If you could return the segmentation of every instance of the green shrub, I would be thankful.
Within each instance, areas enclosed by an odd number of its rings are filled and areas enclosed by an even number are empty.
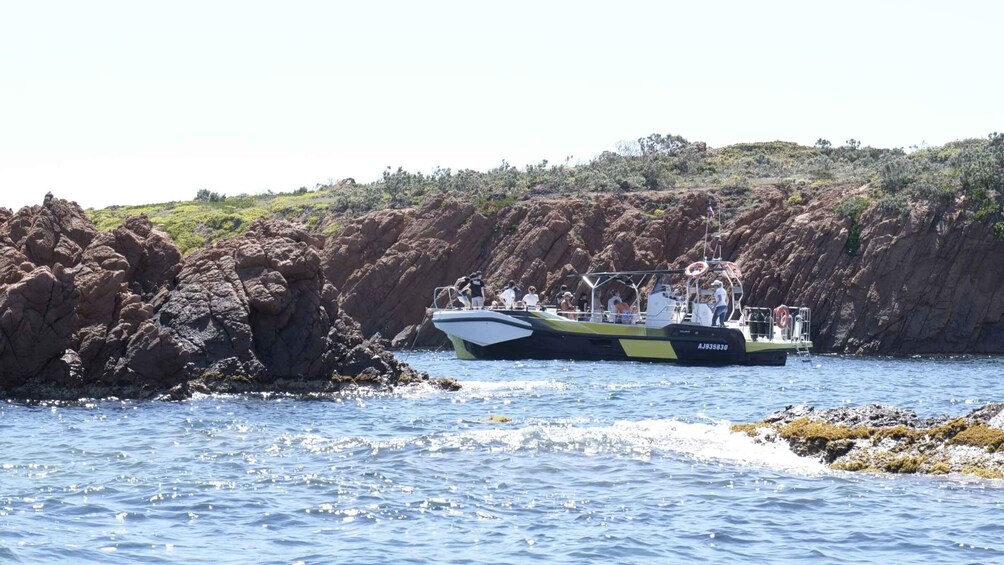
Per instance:
[[[894,156],[883,161],[879,166],[879,183],[881,188],[889,192],[895,193],[904,189],[914,181],[914,167],[910,160],[903,156]]]
[[[847,242],[845,247],[849,255],[855,255],[860,248],[860,234],[861,230],[860,219],[864,211],[867,209],[871,202],[869,198],[862,196],[850,196],[841,201],[836,207],[834,211],[837,216],[849,219],[851,223]]]
[[[962,192],[968,199],[970,208],[976,218],[997,221],[1001,219],[1004,208],[1004,134],[993,133],[989,137],[988,143],[968,148],[960,152],[956,160],[960,174],[960,181]]]
[[[903,216],[909,215],[910,209],[907,199],[904,195],[898,194],[886,194],[879,198],[876,203],[877,208],[884,214],[889,214]]]

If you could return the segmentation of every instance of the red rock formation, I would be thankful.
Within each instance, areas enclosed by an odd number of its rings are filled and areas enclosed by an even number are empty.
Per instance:
[[[58,263],[66,267],[78,264],[82,253],[96,233],[96,229],[76,203],[54,198],[50,193],[46,197],[43,205],[23,208],[4,222],[0,230],[0,240],[22,252],[28,260],[37,265],[50,266]]]
[[[0,255],[0,389],[8,390],[20,387],[33,378],[62,383],[69,377],[69,368],[61,358],[69,345],[74,325],[74,312],[79,296],[73,285],[72,274],[60,268],[36,267],[18,251],[8,247],[3,249]]]
[[[97,234],[84,252],[75,282],[82,296],[77,311],[80,328],[74,336],[73,348],[79,355],[84,375],[88,380],[114,381],[112,375],[122,371],[121,358],[125,353],[128,342],[142,323],[152,317],[154,310],[150,302],[159,290],[169,291],[182,267],[181,253],[167,235],[155,229],[145,216],[129,217],[116,231]]]
[[[184,261],[176,246],[145,217],[131,217],[113,232],[97,233],[78,205],[47,196],[44,205],[25,208],[15,214],[0,208],[0,394],[34,398],[78,398],[82,396],[151,396],[168,392],[181,397],[195,390],[253,391],[258,390],[320,391],[338,389],[347,382],[387,385],[422,377],[394,359],[378,342],[365,340],[356,322],[339,310],[337,290],[324,278],[318,253],[320,242],[300,227],[283,221],[257,221],[246,234],[199,251]]]
[[[69,345],[76,322],[75,309],[80,298],[74,284],[74,272],[66,267],[78,262],[83,247],[88,244],[95,231],[76,204],[53,199],[48,195],[44,205],[23,209],[14,215],[4,209],[0,215],[0,331],[0,388],[7,390],[21,387],[35,378],[63,385],[70,376],[70,369],[63,357]]]
[[[1004,353],[1004,295],[998,289],[1004,277],[1004,244],[982,223],[970,223],[957,213],[948,213],[917,207],[908,215],[884,214],[874,206],[861,216],[860,249],[852,256],[845,250],[851,221],[836,217],[832,211],[841,194],[825,194],[809,206],[788,206],[779,197],[760,209],[740,217],[725,247],[748,272],[751,294],[773,305],[786,297],[789,303],[804,304],[812,308],[814,339],[823,350],[873,354],[958,353]]]
[[[860,247],[853,256],[847,250],[850,221],[834,214],[834,208],[850,189],[818,193],[805,205],[789,205],[777,190],[765,189],[756,195],[763,202],[725,225],[724,256],[738,261],[746,273],[747,303],[775,306],[783,301],[812,308],[812,333],[820,350],[878,354],[944,353],[1004,353],[1004,294],[996,290],[1004,276],[1004,245],[984,224],[967,222],[961,215],[916,208],[907,216],[885,214],[873,206],[860,217]],[[328,239],[324,252],[326,275],[342,289],[341,305],[367,332],[397,337],[397,345],[409,345],[423,320],[418,344],[435,345],[444,339],[428,323],[425,309],[432,303],[434,287],[451,284],[457,277],[477,269],[484,271],[490,289],[501,289],[509,278],[536,287],[547,301],[570,273],[592,270],[680,267],[702,256],[707,193],[673,192],[524,201],[497,211],[483,213],[451,199],[435,198],[418,210],[377,212],[348,225],[339,236]]]

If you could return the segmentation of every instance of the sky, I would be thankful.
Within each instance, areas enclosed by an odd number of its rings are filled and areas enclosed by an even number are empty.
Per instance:
[[[810,145],[822,137],[840,146],[850,138],[874,147],[930,146],[1004,130],[1004,83],[998,39],[1004,1],[731,1],[702,2],[650,1],[365,1],[46,1],[0,0],[0,207],[40,204],[48,191],[88,208],[192,199],[203,188],[226,194],[289,191],[350,177],[362,182],[377,180],[388,166],[427,173],[437,168],[488,170],[501,164],[583,163],[621,143],[656,133],[675,134],[716,147],[742,142],[784,140]]]

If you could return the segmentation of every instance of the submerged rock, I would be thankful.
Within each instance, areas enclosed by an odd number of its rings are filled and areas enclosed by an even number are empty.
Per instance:
[[[811,407],[789,407],[757,423],[732,426],[733,430],[747,433],[759,441],[784,441],[799,455],[818,458],[832,468],[841,470],[939,474],[966,473],[988,478],[1004,478],[1004,404],[994,403],[977,409],[964,416],[951,419],[944,417],[921,420],[910,410],[876,404],[816,411]]]

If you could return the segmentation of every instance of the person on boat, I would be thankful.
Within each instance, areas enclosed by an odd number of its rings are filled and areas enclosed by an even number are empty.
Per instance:
[[[573,296],[571,292],[565,291],[559,304],[559,314],[574,321],[577,317],[573,303]]]
[[[623,324],[629,324],[633,323],[631,316],[631,308],[626,302],[622,301],[617,304],[617,309],[616,322]]]
[[[724,327],[728,308],[728,303],[727,294],[720,280],[716,280],[712,283],[715,288],[714,293],[714,311],[711,324],[713,326]]]
[[[538,305],[539,301],[539,297],[536,290],[535,286],[529,286],[527,294],[523,296],[523,301],[527,309],[536,309]]]
[[[470,279],[468,276],[462,276],[456,280],[453,286],[457,292],[459,301],[464,309],[468,309],[470,306],[470,301],[469,292],[466,288]]]
[[[590,301],[585,292],[581,291],[577,301],[577,309],[579,313],[579,319],[584,320],[588,319],[588,313],[590,305]]]
[[[510,280],[507,285],[506,289],[502,292],[500,297],[505,308],[508,309],[512,309],[517,301],[516,294],[516,281]]]
[[[557,307],[560,303],[568,289],[567,285],[561,285],[559,291],[555,294],[553,302]]]
[[[480,309],[484,307],[485,284],[481,277],[481,271],[476,271],[470,275],[467,287],[470,293],[471,301],[471,307],[475,309]]]
[[[632,305],[629,312],[625,323],[630,324],[638,324],[642,322],[640,315],[639,307],[636,305]]]
[[[617,322],[617,315],[619,311],[618,305],[622,304],[624,302],[621,298],[619,289],[614,291],[607,303],[607,311],[610,317],[610,322]]]

